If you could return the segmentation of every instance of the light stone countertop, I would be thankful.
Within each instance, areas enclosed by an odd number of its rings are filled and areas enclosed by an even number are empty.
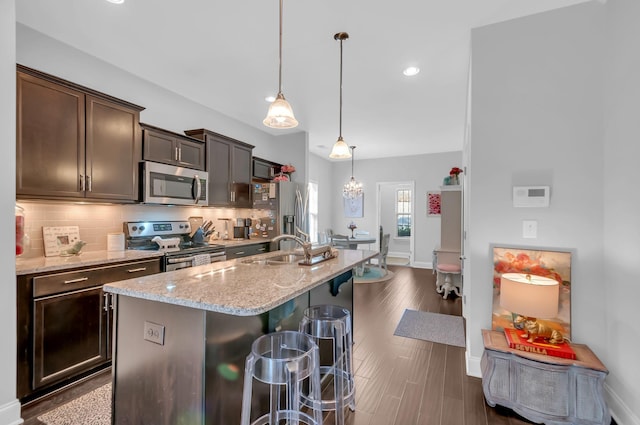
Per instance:
[[[36,273],[58,271],[82,267],[104,265],[128,261],[134,261],[155,258],[163,256],[165,252],[159,251],[126,250],[124,251],[91,251],[81,252],[80,255],[64,257],[57,256],[53,257],[16,258],[16,275],[22,275]]]
[[[377,251],[355,250],[338,250],[337,257],[311,266],[301,266],[296,263],[275,265],[265,264],[247,264],[248,260],[262,259],[281,255],[291,251],[277,251],[244,258],[225,261],[106,284],[103,288],[107,292],[127,296],[240,316],[251,316],[266,312],[332,279],[377,255]]]

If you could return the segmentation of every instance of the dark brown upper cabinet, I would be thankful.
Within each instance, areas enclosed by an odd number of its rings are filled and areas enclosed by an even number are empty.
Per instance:
[[[208,151],[209,177],[209,206],[221,206],[241,208],[252,208],[252,153],[254,146],[205,129],[185,130],[187,135],[206,142]]]
[[[281,171],[282,165],[278,163],[257,157],[253,157],[253,170],[252,175],[254,180],[259,181],[270,181]]]
[[[195,169],[202,170],[206,170],[206,144],[202,141],[149,125],[141,123],[143,134],[143,159],[146,160]]]
[[[139,114],[144,108],[35,70],[17,65],[16,195],[20,199],[55,199],[108,201],[129,203],[138,201],[138,165],[142,157],[142,147]]]

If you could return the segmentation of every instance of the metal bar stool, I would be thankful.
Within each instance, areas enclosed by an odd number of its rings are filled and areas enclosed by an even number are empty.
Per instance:
[[[333,380],[333,394],[324,394],[321,403],[322,411],[335,411],[335,425],[344,425],[344,407],[348,406],[351,411],[355,411],[355,388],[352,370],[352,349],[353,343],[352,338],[351,315],[348,309],[333,305],[316,305],[306,309],[299,326],[300,331],[312,337],[320,348],[321,357],[320,362],[321,381]],[[331,355],[324,356],[326,350],[331,344]],[[331,395],[333,398],[324,398]]]
[[[320,378],[318,346],[305,334],[294,331],[282,331],[261,336],[253,342],[251,351],[246,360],[241,421],[241,425],[277,425],[284,421],[288,424],[296,425],[300,423],[311,425],[322,425],[322,412],[320,404]],[[260,406],[259,398],[268,390],[269,398],[269,411],[265,413],[259,411],[253,416],[260,416],[251,423],[252,405]],[[254,379],[259,381],[254,389]]]

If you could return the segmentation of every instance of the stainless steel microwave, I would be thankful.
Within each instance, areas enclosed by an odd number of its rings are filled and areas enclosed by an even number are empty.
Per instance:
[[[143,203],[174,205],[183,205],[208,206],[207,197],[208,173],[205,171],[197,170],[147,161],[142,162],[142,199]]]

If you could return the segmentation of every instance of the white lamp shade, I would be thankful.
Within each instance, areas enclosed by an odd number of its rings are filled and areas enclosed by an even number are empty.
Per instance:
[[[500,306],[512,312],[522,316],[538,318],[552,318],[557,316],[558,312],[559,290],[559,284],[556,280],[540,276],[530,275],[522,273],[506,273],[501,276],[500,297]]]
[[[283,93],[279,93],[276,98],[269,107],[267,117],[263,120],[263,124],[272,128],[293,128],[297,126],[298,122],[295,118],[291,107],[282,94]]]
[[[350,149],[346,142],[340,136],[337,141],[334,145],[330,154],[329,157],[335,159],[344,159],[351,158],[352,156]]]

